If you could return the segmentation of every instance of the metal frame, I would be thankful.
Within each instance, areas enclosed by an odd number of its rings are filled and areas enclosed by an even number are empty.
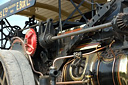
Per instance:
[[[8,49],[11,47],[7,48],[6,47],[6,45],[8,41],[11,41],[11,38],[15,36],[16,35],[14,35],[17,29],[21,30],[19,29],[22,29],[18,26],[11,26],[11,25],[7,19],[5,18],[6,19],[2,19],[0,22],[1,27],[0,31],[1,33],[1,37],[0,42],[1,40],[1,44],[0,48],[2,49]],[[8,34],[4,33],[4,29],[6,29],[8,32]],[[5,39],[5,43],[4,41]],[[4,38],[4,36],[5,36],[5,37]]]
[[[59,13],[59,28],[61,32],[63,27],[65,24],[75,24],[79,25],[84,23],[76,22],[78,23],[74,22],[69,22],[68,20],[73,18],[75,16],[73,16],[76,11],[78,11],[80,15],[77,16],[82,16],[86,23],[87,22],[88,22],[87,18],[84,16],[84,12],[83,14],[79,8],[81,5],[82,7],[82,4],[87,0],[82,0],[78,5],[77,7],[75,3],[73,0],[69,0],[72,4],[74,7],[75,8],[72,12],[67,18],[66,20],[62,21],[61,17],[62,13],[61,4],[61,0],[58,0],[58,5],[59,11],[58,9]],[[91,0],[91,2],[89,0],[90,5],[91,4],[92,16],[93,18],[94,14],[94,0]],[[75,17],[77,17],[76,15]]]
[[[80,15],[78,16],[82,16],[87,23],[87,19],[79,9],[80,5],[81,7],[82,5],[85,1],[86,0],[82,0],[78,5],[77,7],[75,3],[73,0],[68,0],[71,2],[75,9],[73,11],[67,18],[65,21],[62,21],[61,17],[62,18],[61,14],[62,16],[62,12],[63,10],[61,8],[61,0],[58,0],[59,14],[59,28],[62,33],[62,29],[65,24],[77,24],[78,25],[83,23],[80,23],[76,22],[78,23],[74,22],[70,22],[67,20],[71,19],[75,12],[78,11]],[[6,19],[6,18],[1,20],[1,31],[0,29],[1,35],[1,48],[0,46],[1,49],[5,49],[5,45],[7,42],[8,38],[9,38],[12,36],[9,37],[9,36],[11,32],[9,32],[9,35],[6,35],[7,34],[3,33],[3,29],[8,27],[11,28],[10,31],[15,31],[13,30],[13,26],[11,26],[11,25],[7,19]],[[92,9],[92,11],[94,7],[93,6],[95,4],[92,4]],[[7,24],[9,25],[4,27],[4,23],[5,25],[7,23]],[[6,40],[5,44],[4,45],[4,40]],[[91,4],[92,3],[95,2],[92,0]],[[22,29],[21,30],[21,31],[25,29],[26,28]],[[42,17],[43,19],[46,17]],[[6,23],[3,21],[5,20],[6,22]],[[23,10],[21,13],[24,12]],[[5,36],[5,39],[3,39],[4,37]],[[92,14],[93,16],[93,13]]]
[[[83,18],[87,21],[87,19],[79,9],[79,8],[85,1],[86,0],[82,0],[80,4],[77,6],[76,7],[75,3],[71,0],[70,1],[75,8],[71,14],[67,17],[67,19],[62,23],[61,19],[61,0],[58,0],[59,4],[58,2],[59,12],[59,19],[60,25],[59,25],[61,28],[61,22],[62,24],[62,28],[74,14],[77,10]]]

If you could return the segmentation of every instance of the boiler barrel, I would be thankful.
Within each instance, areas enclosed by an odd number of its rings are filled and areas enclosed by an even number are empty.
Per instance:
[[[124,54],[119,54],[114,56],[116,57],[112,57],[110,58],[109,56],[109,58],[104,55],[100,55],[99,57],[102,57],[100,59],[98,58],[97,53],[92,53],[94,54],[84,56],[85,58],[86,56],[86,58],[82,64],[85,64],[81,66],[84,66],[84,68],[80,70],[79,68],[79,74],[80,75],[76,75],[78,72],[74,70],[76,69],[75,68],[77,69],[77,67],[75,67],[73,69],[72,64],[78,61],[75,61],[71,63],[68,65],[65,74],[66,72],[65,76],[65,80],[68,81],[79,81],[83,80],[84,77],[85,79],[84,74],[86,77],[86,72],[90,71],[92,73],[92,77],[91,81],[92,85],[128,85],[128,55]]]
[[[93,73],[95,78],[94,81],[95,79],[94,83],[98,85],[128,85],[128,56],[123,54],[122,54],[120,55],[119,55],[112,59],[106,59],[104,58],[100,60],[98,60],[95,62],[95,66],[93,63],[94,66],[92,73]],[[90,62],[92,63],[94,62]]]

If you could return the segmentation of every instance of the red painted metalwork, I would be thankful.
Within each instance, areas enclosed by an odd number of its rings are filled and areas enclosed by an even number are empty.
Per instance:
[[[25,36],[25,42],[26,52],[32,56],[32,54],[33,56],[35,52],[37,47],[37,37],[36,33],[34,29],[30,29],[30,31],[29,29]]]

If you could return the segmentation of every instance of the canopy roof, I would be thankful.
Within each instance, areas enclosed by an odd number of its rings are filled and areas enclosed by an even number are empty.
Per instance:
[[[58,12],[58,0],[36,0],[35,5],[34,3],[34,5],[29,7],[29,8],[16,12],[16,14],[25,16],[30,17],[33,15],[37,16],[36,17],[36,19],[45,21],[46,20],[50,18],[52,18],[54,20],[58,20],[59,13]],[[66,19],[72,12],[75,8],[70,1],[71,0],[61,0],[62,7],[61,12],[62,10],[62,19]],[[84,13],[90,10],[91,10],[91,0],[85,0],[85,2],[78,8],[80,9],[82,13]],[[94,2],[101,3],[105,3],[108,1],[106,0],[94,0]],[[78,4],[79,6],[79,3],[83,0],[73,0],[77,6]],[[74,16],[79,14],[78,11],[76,11]],[[19,1],[23,1],[27,2],[31,0],[22,0],[21,0]],[[30,1],[35,1],[35,0],[32,0]],[[14,0],[13,0],[11,1],[16,1]],[[17,3],[16,4],[17,6]]]

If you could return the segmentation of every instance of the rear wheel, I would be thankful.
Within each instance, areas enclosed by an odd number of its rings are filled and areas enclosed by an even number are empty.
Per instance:
[[[29,63],[26,58],[21,52],[10,50],[0,50],[0,85],[35,85],[35,83],[33,73],[31,69],[31,65],[30,67]]]

